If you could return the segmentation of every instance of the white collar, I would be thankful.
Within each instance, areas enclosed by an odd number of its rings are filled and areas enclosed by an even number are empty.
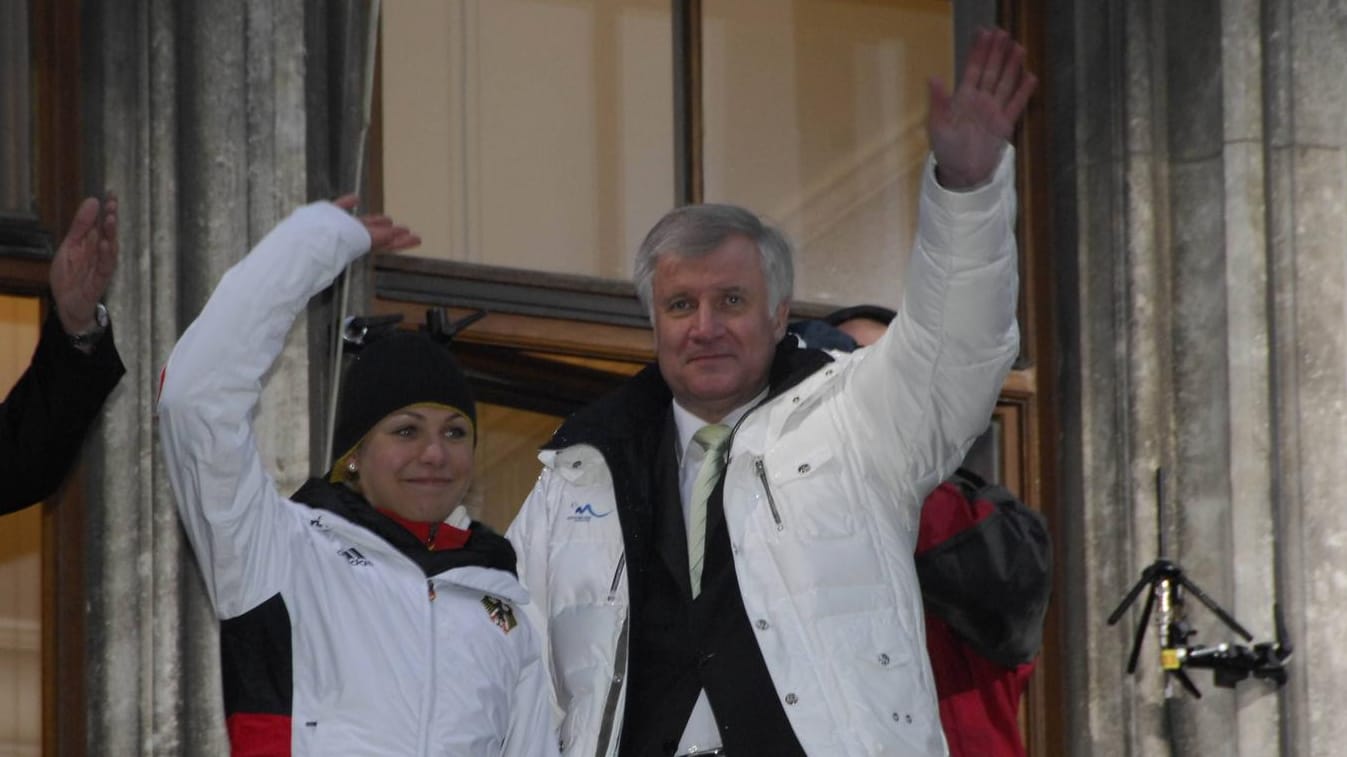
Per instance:
[[[709,423],[682,406],[676,398],[672,403],[673,414],[678,434],[678,459],[680,463],[685,459],[686,453],[694,435],[704,426]],[[769,391],[765,386],[762,391],[749,401],[737,407],[725,416],[719,422],[733,429],[736,425],[750,409],[762,401]]]

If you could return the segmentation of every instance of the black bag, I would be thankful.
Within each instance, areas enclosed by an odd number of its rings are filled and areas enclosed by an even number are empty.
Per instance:
[[[1035,659],[1042,645],[1042,626],[1050,596],[1052,567],[1051,546],[1044,519],[1002,486],[987,483],[971,471],[959,468],[951,478],[970,502],[986,501],[995,507],[990,515],[915,557],[917,573],[926,606],[973,648],[988,659],[1010,668]]]

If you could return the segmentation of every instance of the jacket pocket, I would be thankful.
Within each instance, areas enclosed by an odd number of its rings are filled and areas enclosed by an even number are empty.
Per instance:
[[[820,445],[808,449],[777,452],[753,459],[753,472],[774,529],[804,539],[836,539],[854,536],[860,531],[856,510],[858,505],[848,493],[843,462],[831,448]]]
[[[610,735],[620,716],[621,695],[624,689],[626,654],[626,607],[615,602],[567,608],[551,619],[551,647],[557,687],[558,703],[566,713],[559,733],[566,753],[585,752],[601,737],[607,722]]]
[[[944,752],[935,694],[921,668],[920,660],[925,651],[915,648],[918,641],[903,631],[895,612],[885,610],[822,618],[817,626],[827,654],[831,656],[838,696],[836,701],[845,709],[843,727],[848,729],[868,755],[916,753],[937,754]]]

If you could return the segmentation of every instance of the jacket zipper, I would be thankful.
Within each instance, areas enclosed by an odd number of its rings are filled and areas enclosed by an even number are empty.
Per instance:
[[[600,729],[595,757],[607,757],[615,728],[618,701],[621,695],[625,674],[629,629],[629,618],[624,614],[617,644],[613,678],[610,684],[600,725]],[[625,567],[625,552],[620,558],[610,587],[608,602],[615,602],[617,590]]]
[[[435,628],[436,630],[434,603],[436,599],[436,592],[433,579],[427,579],[429,622],[429,655],[428,677],[433,683],[436,679],[435,672]],[[421,724],[422,734],[422,740],[421,754],[431,754],[430,744],[432,735],[430,723],[434,720],[435,705],[434,701],[435,687],[432,682],[427,695],[426,721]]]
[[[762,456],[754,459],[754,466],[766,496],[770,510],[778,531],[784,530],[784,526],[776,503],[771,489],[769,485],[764,462]]]
[[[625,552],[620,557],[619,562],[610,586],[610,592],[608,596],[608,603],[614,602],[616,598],[616,594],[625,565]]]

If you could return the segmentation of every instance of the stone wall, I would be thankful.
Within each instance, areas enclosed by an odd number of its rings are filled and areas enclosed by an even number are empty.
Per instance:
[[[354,181],[352,101],[363,81],[338,75],[365,42],[367,4],[357,0],[246,0],[242,2],[143,0],[109,3],[87,0],[82,14],[85,191],[112,188],[121,197],[121,261],[108,298],[128,374],[109,403],[102,433],[89,450],[86,570],[87,622],[86,673],[87,733],[53,747],[60,754],[227,754],[219,678],[216,622],[177,516],[155,437],[154,408],[158,374],[178,336],[197,314],[222,274],[287,213],[313,198],[333,197],[344,180]],[[293,490],[314,471],[326,468],[314,453],[323,447],[331,297],[321,299],[295,327],[264,391],[256,428],[264,459],[282,490]]]
[[[1347,512],[1333,497],[1330,478],[1347,459],[1347,298],[1343,297],[1347,238],[1344,127],[1347,120],[1347,8],[1332,0],[1057,1],[1048,3],[1049,59],[1044,96],[1049,98],[1054,256],[1058,266],[1063,386],[1062,522],[1069,747],[1071,754],[1324,755],[1338,753],[1347,731],[1332,704],[1347,662],[1334,630],[1344,622]],[[1233,690],[1214,687],[1209,673],[1189,672],[1205,697],[1165,696],[1154,628],[1148,630],[1137,677],[1123,671],[1142,601],[1114,628],[1104,620],[1161,548],[1186,574],[1263,642],[1274,638],[1273,603],[1282,603],[1295,652],[1286,689],[1249,679]],[[1190,595],[1187,603],[1197,645],[1239,640]],[[1168,492],[1157,509],[1155,479],[1163,468]]]

